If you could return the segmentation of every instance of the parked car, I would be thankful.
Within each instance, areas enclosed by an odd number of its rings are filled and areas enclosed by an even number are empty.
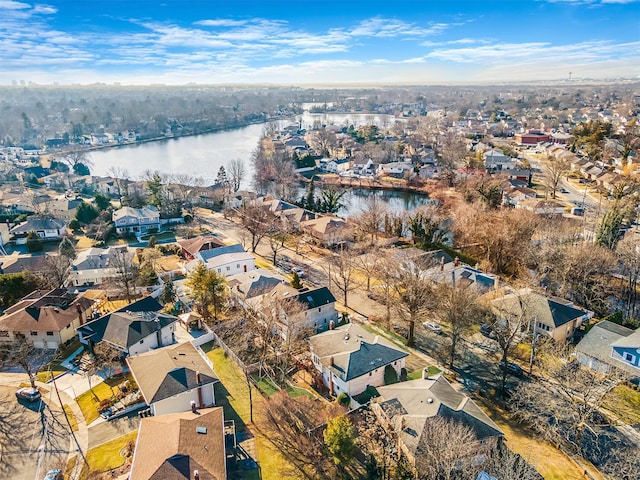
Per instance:
[[[15,392],[15,394],[18,400],[22,400],[28,402],[35,402],[41,399],[41,393],[37,389],[30,387],[24,387]]]
[[[481,334],[488,338],[492,339],[496,339],[497,337],[496,333],[493,330],[492,326],[488,324],[483,324],[480,329]]]
[[[305,274],[303,270],[299,268],[292,268],[291,271],[292,275],[293,273],[297,273],[297,274],[299,278],[304,278]]]
[[[45,480],[63,480],[63,475],[61,469],[51,469],[45,474],[44,479]]]
[[[423,322],[423,326],[427,329],[432,331],[438,334],[441,333],[442,329],[440,325],[438,323],[434,322]]]
[[[521,376],[523,372],[522,373],[522,369],[518,364],[511,362],[506,362],[506,363],[503,361],[499,362],[499,368],[504,371],[505,371],[510,374],[517,376]]]

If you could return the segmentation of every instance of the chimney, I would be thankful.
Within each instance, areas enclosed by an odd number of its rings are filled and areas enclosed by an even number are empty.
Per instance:
[[[451,273],[452,280],[452,284],[455,285],[456,281],[456,277],[455,270],[452,270]]]
[[[329,324],[329,330],[333,330],[335,328],[335,324],[334,320],[331,320]]]
[[[422,369],[422,379],[428,379],[429,375],[428,371],[428,367],[427,369],[426,367]]]
[[[191,401],[191,410],[194,415],[197,411],[196,401],[195,403],[195,401]]]
[[[158,348],[160,348],[163,346],[160,319],[156,317],[154,321],[156,325],[156,334],[157,338]]]
[[[200,479],[199,475],[199,471],[198,470],[194,470],[193,473],[193,478],[194,480],[198,480]]]
[[[332,355],[330,358],[330,366],[333,366],[334,364],[334,358]]]
[[[457,255],[454,260],[454,267],[458,267],[460,262],[459,258]]]
[[[82,326],[84,322],[83,316],[82,313],[82,308],[80,304],[78,303],[77,302],[76,307],[78,315],[78,318],[80,326]]]
[[[199,371],[196,371],[197,395],[198,393],[198,406],[199,408],[203,408],[203,400],[201,382],[201,375]]]
[[[500,277],[496,276],[494,278],[494,288],[496,291],[499,287],[499,278]]]

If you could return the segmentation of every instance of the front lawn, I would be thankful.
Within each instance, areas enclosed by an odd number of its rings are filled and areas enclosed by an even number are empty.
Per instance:
[[[95,385],[91,389],[75,398],[81,410],[88,425],[99,417],[98,407],[99,407],[101,401],[105,400],[112,399],[118,390],[117,387],[121,384],[127,381],[130,377],[117,376]]]
[[[120,454],[127,446],[135,445],[138,432],[137,430],[127,434],[98,446],[88,451],[86,457],[89,473],[106,472],[122,466],[127,459]],[[83,471],[83,478],[86,478],[88,474]]]
[[[618,417],[623,422],[629,425],[640,424],[640,392],[629,386],[620,384],[608,393],[603,404],[604,408],[610,411]]]
[[[71,430],[74,431],[78,431],[78,423],[77,419],[69,405],[65,404],[63,407],[65,413],[68,419],[71,426]]]

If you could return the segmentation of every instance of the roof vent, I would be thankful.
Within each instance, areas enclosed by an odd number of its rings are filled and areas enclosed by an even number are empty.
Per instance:
[[[432,404],[433,402],[433,398],[428,398],[427,401],[427,403]]]
[[[350,338],[350,334],[347,332],[344,337],[345,342],[349,340]]]

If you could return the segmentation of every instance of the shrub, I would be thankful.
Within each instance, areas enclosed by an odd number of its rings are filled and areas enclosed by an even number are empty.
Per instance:
[[[111,399],[104,399],[102,400],[101,400],[99,405],[98,407],[98,411],[101,413],[111,407],[112,403]]]
[[[388,385],[393,384],[398,382],[398,376],[396,371],[392,365],[387,365],[385,368],[384,373],[384,377],[385,385]]]
[[[42,241],[38,234],[34,231],[30,231],[27,236],[26,245],[29,252],[37,252],[43,249]]]
[[[348,407],[350,403],[350,396],[343,392],[338,395],[336,400],[338,404],[339,404],[345,407]]]

